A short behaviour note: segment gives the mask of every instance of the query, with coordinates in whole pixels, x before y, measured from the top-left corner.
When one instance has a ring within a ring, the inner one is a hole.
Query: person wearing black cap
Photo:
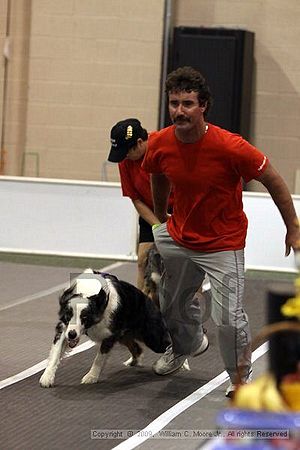
[[[132,201],[139,215],[139,235],[138,258],[138,274],[137,287],[142,290],[144,285],[144,277],[147,254],[154,241],[152,230],[152,225],[157,224],[159,219],[154,215],[151,187],[150,182],[150,175],[141,167],[147,148],[148,134],[147,130],[143,128],[139,120],[135,118],[129,118],[116,123],[111,130],[111,147],[108,158],[108,161],[119,164],[119,169],[123,196],[129,197]]]

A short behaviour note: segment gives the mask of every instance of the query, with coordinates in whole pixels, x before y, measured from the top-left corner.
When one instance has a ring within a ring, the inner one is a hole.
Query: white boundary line
[[[59,285],[58,285],[48,289],[17,299],[12,303],[9,304],[2,307],[0,307],[0,311],[3,311],[14,307],[37,299],[38,298],[42,298],[61,290],[69,286],[69,283],[64,283]],[[112,269],[114,269],[124,264],[124,262],[117,262],[101,269],[102,271],[106,271]]]
[[[29,368],[15,375],[0,381],[0,390],[18,382],[30,377],[41,371],[46,368],[47,363],[47,359],[44,360]],[[70,357],[78,353],[80,353],[89,349],[95,345],[93,341],[87,341],[65,355],[65,359],[66,358]]]
[[[20,305],[31,301],[36,299],[45,297],[51,294],[63,289],[69,285],[69,283],[62,283],[64,284],[57,285],[53,287],[46,290],[41,291],[34,294],[29,295],[15,300],[15,301],[6,305],[2,307],[0,307],[0,311],[4,311]]]
[[[117,449],[120,450],[132,450],[150,438],[149,436],[154,435],[160,431],[176,417],[222,384],[228,379],[228,374],[224,371],[216,377],[194,392],[184,399],[179,402],[159,416],[157,418],[141,431],[143,436],[135,435],[113,448],[113,450]],[[268,351],[268,345],[266,342],[252,353],[252,362],[254,362]]]

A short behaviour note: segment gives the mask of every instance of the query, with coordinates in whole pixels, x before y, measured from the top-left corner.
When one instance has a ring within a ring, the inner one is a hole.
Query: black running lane
[[[127,350],[118,345],[113,350],[102,375],[102,381],[95,385],[80,385],[80,379],[89,370],[94,354],[94,348],[62,361],[57,373],[56,387],[48,389],[40,388],[38,382],[40,374],[35,375],[0,391],[1,404],[0,415],[0,450],[68,450],[111,449],[120,443],[120,440],[91,440],[91,430],[141,430],[158,416],[223,371],[222,363],[217,346],[214,325],[209,321],[207,325],[210,344],[209,350],[202,356],[190,359],[191,372],[182,371],[167,377],[159,377],[152,372],[151,367],[157,356],[149,351],[146,352],[145,365],[141,368],[127,368],[121,363],[128,358]],[[265,299],[268,281],[264,280],[249,279],[246,285],[245,305],[250,318],[253,336],[259,330],[265,321]],[[10,357],[17,358],[17,352]],[[183,442],[178,441],[179,448]],[[191,416],[191,429],[193,424]]]

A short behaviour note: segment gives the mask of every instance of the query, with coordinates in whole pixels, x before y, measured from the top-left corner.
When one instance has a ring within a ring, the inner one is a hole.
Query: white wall
[[[286,231],[285,226],[278,210],[271,198],[269,194],[264,193],[244,192],[243,198],[244,208],[248,218],[248,231],[246,245],[245,257],[246,267],[250,269],[293,271],[295,270],[294,255],[292,250],[289,257],[285,257],[285,237]],[[300,196],[292,196],[298,217],[300,216]]]
[[[78,181],[55,180],[6,177],[0,177],[0,202],[1,206],[0,223],[0,251],[96,257],[123,259],[136,259],[137,216],[129,198],[123,198],[119,183],[82,182]]]

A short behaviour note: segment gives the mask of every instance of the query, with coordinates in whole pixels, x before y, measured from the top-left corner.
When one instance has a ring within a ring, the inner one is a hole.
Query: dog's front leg
[[[97,383],[99,378],[100,374],[102,371],[106,362],[108,354],[106,353],[102,353],[100,347],[101,349],[101,344],[100,344],[96,347],[98,347],[97,352],[92,365],[88,373],[82,378],[81,383],[84,384],[92,384]]]
[[[59,323],[56,328],[57,331],[49,354],[47,366],[43,374],[40,378],[39,382],[41,387],[52,387],[54,384],[55,376],[60,360],[60,359],[64,352],[66,348],[65,331],[63,328],[63,324]]]
[[[84,384],[90,384],[97,383],[100,375],[103,370],[108,357],[108,354],[116,341],[116,338],[113,336],[106,338],[98,345],[98,350],[94,360],[91,368],[87,374],[82,378],[81,383]]]

